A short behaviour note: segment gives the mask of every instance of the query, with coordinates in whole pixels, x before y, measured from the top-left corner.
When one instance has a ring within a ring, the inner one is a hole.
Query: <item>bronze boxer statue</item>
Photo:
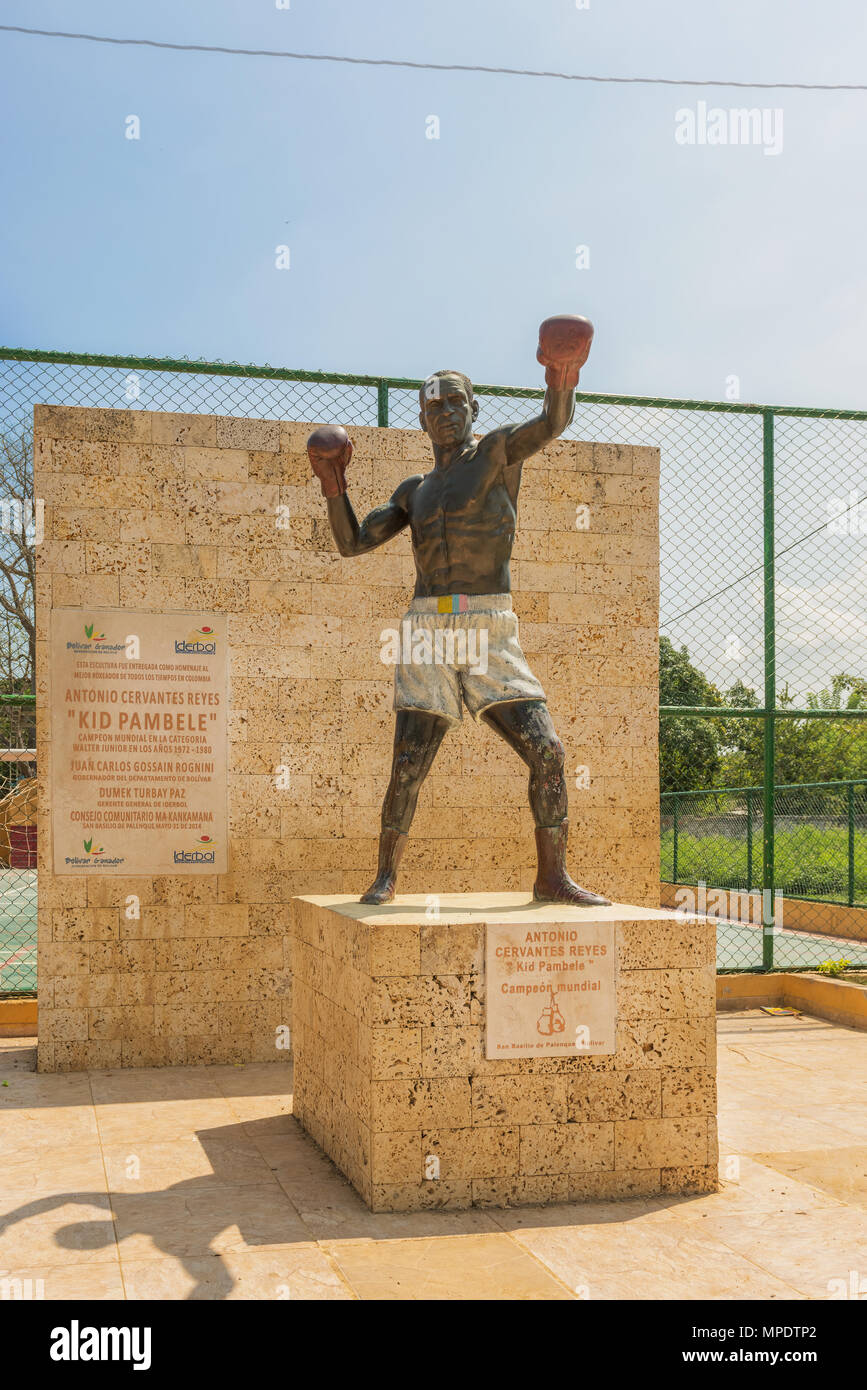
[[[540,328],[537,358],[544,366],[547,389],[541,414],[527,422],[496,428],[477,441],[472,434],[479,408],[469,379],[458,371],[436,371],[420,389],[420,424],[433,442],[434,466],[430,472],[409,477],[359,524],[347,496],[345,476],[353,446],[342,426],[324,426],[309,436],[307,453],[327,499],[329,522],[341,556],[365,554],[409,526],[417,575],[414,598],[402,626],[410,639],[394,667],[396,724],[391,777],[382,810],[378,873],[361,902],[379,904],[394,898],[397,873],[421,787],[449,725],[462,719],[462,705],[487,722],[518,753],[530,770],[529,799],[535,822],[538,868],[533,899],[587,906],[609,905],[607,899],[575,885],[564,866],[568,826],[563,746],[557,738],[541,685],[531,671],[518,642],[518,623],[511,604],[509,565],[517,520],[516,506],[523,462],[564,432],[573,417],[575,389],[592,340],[593,326],[584,318],[564,315],[546,320]]]

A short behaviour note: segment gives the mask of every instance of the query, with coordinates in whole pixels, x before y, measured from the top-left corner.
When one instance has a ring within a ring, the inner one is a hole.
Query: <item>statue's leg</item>
[[[398,869],[416,807],[419,792],[449,725],[449,720],[437,715],[417,710],[397,710],[391,776],[382,809],[377,878],[360,901],[369,904],[378,904],[393,900]]]
[[[568,829],[568,806],[563,747],[557,737],[546,702],[539,700],[517,700],[497,703],[488,707],[482,716],[519,755],[530,770],[529,799],[536,826],[538,869],[534,890],[535,900],[563,902],[581,906],[609,906],[609,900],[576,885],[566,871],[565,858]]]

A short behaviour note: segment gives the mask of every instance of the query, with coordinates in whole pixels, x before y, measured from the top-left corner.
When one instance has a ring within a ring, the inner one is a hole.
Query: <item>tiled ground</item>
[[[31,1287],[47,1299],[103,1298],[310,1299],[531,1299],[618,1298],[821,1299],[867,1274],[867,1123],[864,1034],[809,1018],[775,1018],[753,1012],[720,1017],[722,1192],[709,1196],[511,1210],[373,1216],[292,1120],[290,1068],[284,1063],[37,1076],[30,1039],[0,1039],[0,1298],[4,1279],[42,1280]]]

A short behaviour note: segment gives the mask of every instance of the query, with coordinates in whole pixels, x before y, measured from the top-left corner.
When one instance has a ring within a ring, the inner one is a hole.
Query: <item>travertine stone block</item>
[[[575,1123],[523,1126],[521,1130],[521,1171],[530,1175],[537,1174],[557,1175],[564,1173],[572,1174],[598,1170],[612,1170],[614,1166],[614,1126],[612,1122],[591,1124]]]
[[[699,1164],[707,1158],[707,1127],[704,1117],[688,1118],[625,1120],[616,1122],[616,1154],[622,1165],[628,1167],[682,1166],[690,1164]]]
[[[663,1074],[661,1095],[662,1116],[669,1117],[707,1114],[716,1110],[716,1080],[715,1071],[709,1068],[689,1067],[678,1070],[672,1070]]]
[[[566,1077],[520,1075],[474,1078],[472,1085],[474,1122],[480,1125],[500,1123],[535,1126],[565,1121],[567,1116]]]
[[[652,1118],[661,1115],[662,1080],[659,1072],[648,1069],[631,1072],[598,1073],[570,1078],[568,1094],[568,1120],[573,1121],[596,1121],[604,1119]],[[708,1096],[702,1095],[703,1103]]]
[[[515,1175],[519,1172],[519,1131],[517,1127],[504,1128],[476,1125],[463,1129],[422,1131],[421,1150],[425,1157],[434,1156],[440,1160],[440,1180],[460,1179],[491,1178]]]
[[[715,981],[707,962],[713,943],[712,921],[685,922],[665,911],[620,905],[594,910],[535,904],[519,893],[439,895],[437,920],[430,922],[427,896],[403,897],[383,908],[367,907],[345,896],[297,898],[293,904],[295,1115],[375,1211],[396,1211],[608,1199],[679,1191],[710,1191],[716,1186],[716,1129],[713,1037]],[[608,922],[614,925],[618,1024],[615,1051],[607,1055],[485,1057],[485,939],[487,926],[526,921],[535,928]]]

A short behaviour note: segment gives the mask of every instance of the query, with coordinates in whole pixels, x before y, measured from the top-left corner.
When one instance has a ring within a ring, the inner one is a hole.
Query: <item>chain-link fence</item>
[[[859,903],[838,902],[810,885],[838,882],[839,862],[824,864],[829,850],[811,831],[796,844],[780,801],[785,785],[867,779],[867,556],[867,500],[861,505],[867,413],[598,395],[579,392],[569,438],[660,447],[661,790],[667,794],[750,786],[753,810],[752,875],[762,904],[759,922],[740,925],[736,916],[721,933],[720,968],[810,967],[816,961],[803,947],[807,934],[817,938],[823,959],[840,959],[860,928]],[[212,363],[0,349],[0,432],[12,441],[29,439],[34,403],[220,414],[418,428],[418,381]],[[526,415],[543,396],[543,390],[477,385],[480,431]],[[663,799],[663,868],[671,866],[671,802]],[[726,856],[707,860],[708,889],[730,887],[712,880],[725,872]],[[786,961],[781,953],[797,930],[800,954]],[[785,892],[782,936],[777,918],[781,885]],[[788,867],[794,855],[801,878]]]
[[[774,963],[780,969],[810,969],[829,961],[845,960],[853,967],[867,968],[867,779],[776,787],[774,795],[775,872],[775,916]],[[763,952],[763,863],[764,805],[763,787],[709,788],[661,794],[661,877],[663,884],[687,890],[667,893],[672,902],[694,911],[712,911],[718,918],[718,963],[720,969],[754,969],[761,964]]]

